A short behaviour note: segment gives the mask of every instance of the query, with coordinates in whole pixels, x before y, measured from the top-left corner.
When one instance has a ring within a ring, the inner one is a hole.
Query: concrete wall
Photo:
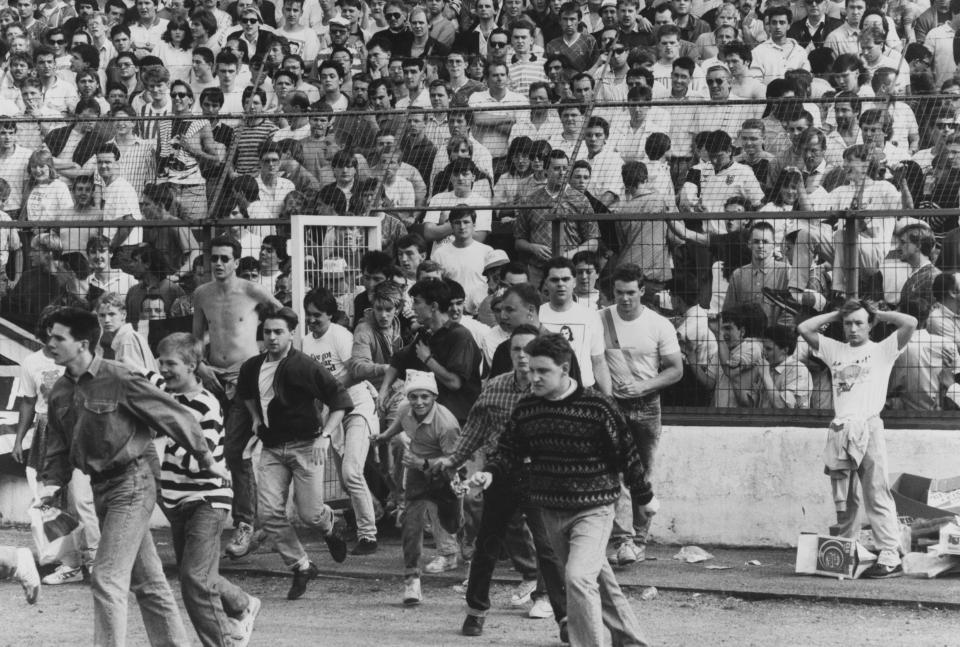
[[[661,507],[652,529],[654,538],[659,542],[767,546],[794,545],[800,531],[824,531],[835,520],[828,481],[822,470],[823,429],[794,427],[718,427],[668,426],[663,429],[653,481]],[[909,472],[937,478],[960,475],[960,432],[940,430],[886,430],[890,473]],[[0,512],[7,521],[26,522],[30,495],[24,482],[0,476]],[[152,522],[160,525],[165,521],[157,509]]]
[[[835,520],[828,479],[823,473],[822,455],[826,430],[816,428],[764,427],[669,427],[664,427],[652,482],[662,505],[652,527],[653,537],[660,542],[681,544],[692,543],[769,546],[793,546],[800,531],[825,531]],[[943,430],[885,430],[890,474],[906,472],[938,478],[960,474],[960,432]]]

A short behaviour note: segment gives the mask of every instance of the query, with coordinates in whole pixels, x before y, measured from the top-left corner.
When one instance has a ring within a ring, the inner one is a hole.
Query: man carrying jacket
[[[307,583],[318,575],[318,568],[309,558],[286,514],[286,505],[292,480],[298,513],[305,526],[321,528],[331,555],[336,562],[344,562],[347,552],[342,521],[336,521],[332,509],[323,502],[324,461],[329,448],[331,435],[354,405],[347,392],[327,370],[310,357],[291,347],[298,320],[292,309],[269,306],[261,314],[266,351],[244,362],[239,373],[238,394],[250,413],[256,435],[263,444],[258,470],[258,513],[261,526],[274,540],[276,548],[284,562],[293,572],[293,581],[287,597],[292,601],[305,594]],[[321,424],[318,405],[325,405],[329,410],[328,418]]]

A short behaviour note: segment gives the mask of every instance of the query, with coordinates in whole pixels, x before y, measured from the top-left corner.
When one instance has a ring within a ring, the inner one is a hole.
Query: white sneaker
[[[515,589],[510,602],[512,607],[520,607],[525,606],[530,601],[532,593],[536,590],[537,584],[537,580],[523,580]]]
[[[18,548],[16,551],[16,567],[15,576],[23,588],[26,599],[29,604],[36,604],[40,592],[41,582],[34,560],[33,555],[29,549],[25,548]]]
[[[424,567],[423,572],[430,574],[438,574],[459,568],[459,557],[455,554],[448,556],[439,555],[432,560]]]
[[[74,568],[64,564],[60,564],[55,571],[49,574],[42,579],[43,584],[53,586],[79,582],[83,582],[83,575],[81,567]]]
[[[250,641],[256,619],[260,611],[262,604],[260,599],[253,596],[249,596],[249,603],[242,616],[235,620],[237,629],[237,633],[234,637],[234,647],[246,647]]]
[[[616,554],[616,563],[621,566],[631,564],[637,562],[640,557],[633,541],[626,541],[618,547]]]
[[[419,605],[422,601],[421,583],[419,577],[410,577],[405,580],[405,583],[403,595],[403,604],[407,606],[414,606]]]
[[[531,608],[528,613],[528,617],[534,619],[544,619],[551,618],[554,616],[552,607],[547,597],[542,597],[535,600]]]

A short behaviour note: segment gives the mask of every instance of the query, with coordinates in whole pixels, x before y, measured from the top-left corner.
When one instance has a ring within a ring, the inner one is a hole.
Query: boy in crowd
[[[797,345],[797,334],[793,328],[783,325],[774,325],[765,329],[762,336],[763,358],[760,374],[761,380],[756,405],[761,408],[788,409],[809,409],[812,390],[812,381],[809,371],[794,355]]]
[[[578,252],[572,258],[575,271],[575,277],[574,294],[576,301],[584,305],[591,310],[597,310],[609,304],[595,285],[601,269],[601,265],[597,253],[587,250]]]
[[[232,499],[230,484],[199,465],[186,450],[173,440],[168,440],[162,457],[160,501],[161,506],[171,525],[172,540],[180,577],[181,589],[188,615],[204,645],[248,644],[261,605],[260,599],[247,594],[218,573],[220,539]],[[225,466],[223,454],[223,419],[219,401],[201,385],[196,372],[203,355],[203,344],[189,333],[174,333],[164,338],[158,345],[159,365],[165,389],[175,400],[186,407],[199,423],[215,461]]]
[[[402,537],[405,577],[403,603],[408,606],[420,604],[422,600],[419,563],[422,551],[423,533],[429,508],[435,508],[440,527],[433,530],[454,534],[459,527],[460,503],[451,486],[450,480],[446,473],[436,469],[444,458],[452,454],[460,431],[460,426],[453,414],[445,407],[437,403],[438,391],[436,379],[433,373],[408,369],[405,384],[405,392],[409,407],[401,406],[399,417],[386,432],[377,438],[377,442],[386,442],[403,431],[409,438],[403,460],[405,471],[404,482],[406,509],[403,522]]]

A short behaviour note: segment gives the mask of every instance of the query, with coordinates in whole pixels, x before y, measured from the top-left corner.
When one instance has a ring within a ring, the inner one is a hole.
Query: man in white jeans
[[[342,427],[333,433],[332,442],[338,459],[342,482],[349,496],[356,518],[358,542],[352,551],[354,555],[372,554],[377,551],[376,521],[372,495],[364,477],[364,467],[372,435],[378,433],[380,427],[374,399],[375,389],[366,381],[355,382],[351,377],[346,365],[352,354],[353,336],[349,330],[333,321],[338,309],[336,298],[327,288],[318,287],[308,293],[304,299],[304,312],[308,332],[303,338],[302,351],[321,364],[347,391],[354,405],[353,409],[344,416]]]
[[[894,363],[913,335],[918,323],[914,317],[903,313],[879,311],[868,301],[849,299],[836,311],[809,318],[798,327],[798,332],[808,343],[814,356],[824,361],[831,372],[834,399],[835,415],[828,431],[827,452],[829,456],[842,457],[846,469],[831,469],[840,536],[856,537],[861,529],[858,521],[861,499],[857,482],[862,486],[865,511],[880,553],[877,562],[861,574],[865,578],[881,579],[901,576],[903,572],[900,555],[898,517],[888,482],[886,449],[880,412],[885,404],[888,380]],[[879,342],[870,341],[870,330],[878,322],[892,324],[897,330]],[[846,343],[825,336],[819,332],[822,327],[836,321],[841,322]],[[848,472],[845,483],[835,472]]]

